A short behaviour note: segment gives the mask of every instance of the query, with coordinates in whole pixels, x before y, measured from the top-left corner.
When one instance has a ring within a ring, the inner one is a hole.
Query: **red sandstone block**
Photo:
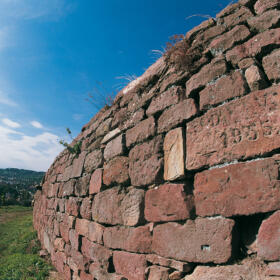
[[[190,218],[191,214],[194,205],[193,200],[193,196],[185,193],[183,184],[166,184],[161,186],[156,189],[151,189],[146,192],[145,199],[145,217],[147,221],[156,222],[171,221],[182,220]]]
[[[126,131],[126,146],[129,147],[134,144],[137,143],[141,142],[146,139],[154,135],[155,133],[155,122],[153,117],[151,117],[142,121],[134,127]]]
[[[218,53],[222,53],[227,50],[231,48],[232,48],[232,46],[246,39],[250,36],[250,32],[246,26],[244,25],[238,25],[228,32],[213,40],[210,44],[209,48],[208,48],[211,52],[211,53],[215,55]]]
[[[94,151],[88,154],[85,160],[84,167],[85,171],[90,174],[94,170],[101,166],[103,161],[103,158],[101,150],[94,150]]]
[[[120,187],[116,187],[104,191],[97,194],[94,199],[92,206],[92,216],[94,220],[100,223],[110,224],[114,225],[119,224],[131,226],[134,226],[138,224],[143,216],[143,209],[144,191],[139,189],[129,188],[126,193],[122,191]]]
[[[134,126],[138,123],[143,119],[145,114],[143,109],[141,108],[135,112],[131,113],[129,111],[129,115],[125,121],[121,124],[120,123],[120,128],[123,130],[125,130]],[[125,110],[127,110],[126,107]]]
[[[91,209],[92,203],[91,199],[87,197],[82,200],[82,203],[80,209],[80,214],[82,218],[90,220],[91,218]]]
[[[262,14],[264,11],[275,8],[280,8],[280,4],[279,0],[268,0],[270,1],[264,0],[258,0],[254,6],[255,12],[258,14]]]
[[[176,223],[167,223],[156,226],[153,232],[153,242],[152,247],[154,252],[164,257],[190,262],[209,263],[207,262],[220,263],[226,263],[232,256],[233,251],[232,244],[232,233],[235,222],[233,220],[222,218],[214,218],[208,219],[198,218],[195,220],[189,220],[183,225]]]
[[[158,96],[152,99],[151,103],[146,112],[146,113],[148,116],[153,115],[161,111],[170,106],[178,103],[179,101],[181,96],[183,96],[183,92],[182,88],[177,86],[173,86],[166,91],[162,93]]]
[[[93,280],[93,276],[84,272],[85,271],[81,271],[80,276],[80,280]]]
[[[66,257],[64,253],[62,252],[58,252],[54,253],[54,263],[56,268],[58,272],[63,273],[64,271],[64,266],[66,261]]]
[[[253,13],[246,7],[241,6],[239,9],[235,9],[237,10],[233,13],[222,18],[220,22],[220,23],[225,25],[227,27],[232,27],[240,24],[246,22],[247,19],[253,16]]]
[[[249,18],[248,21],[247,21],[251,29],[258,30],[256,31],[262,32],[265,30],[277,25],[279,23],[280,19],[280,11],[276,10],[270,10],[260,15],[260,16]]]
[[[66,210],[65,210],[67,214],[75,216],[78,216],[79,212],[80,204],[79,199],[75,197],[71,197],[67,200],[66,201]]]
[[[220,78],[213,84],[208,85],[205,89],[200,92],[200,110],[208,109],[212,105],[216,105],[230,99],[244,95],[246,92],[246,82],[242,75],[239,71],[235,71],[229,75]]]
[[[74,179],[70,180],[64,183],[60,184],[59,193],[58,192],[58,197],[63,197],[70,196],[74,194],[74,189],[76,182],[76,181],[77,180]]]
[[[280,244],[279,240],[280,228],[280,211],[277,211],[267,219],[263,221],[259,230],[257,238],[257,250],[258,256],[267,261],[276,261],[280,260]],[[279,185],[278,188],[279,190]]]
[[[71,279],[71,271],[70,267],[66,264],[65,264],[63,273],[64,275],[64,279],[66,280]]]
[[[145,280],[145,270],[147,265],[146,262],[145,255],[136,254],[132,253],[117,251],[115,251],[113,255],[113,260],[116,272],[126,277],[130,280]]]
[[[86,155],[86,152],[81,152],[83,153],[79,154],[78,158],[75,158],[72,164],[72,170],[70,179],[71,178],[80,177],[82,174],[84,163]]]
[[[96,242],[100,244],[103,244],[103,236],[104,230],[105,228],[101,225],[95,222],[90,222],[88,228],[88,237],[90,241]]]
[[[90,221],[85,219],[78,219],[77,217],[76,222],[75,228],[77,232],[79,235],[88,236],[89,226]]]
[[[93,194],[97,193],[101,191],[102,183],[103,169],[99,168],[94,171],[91,177],[89,188],[89,194]]]
[[[151,248],[152,238],[149,226],[143,226],[134,228],[128,227],[122,227],[119,226],[115,227],[111,227],[105,228],[103,237],[104,239],[104,246],[115,249],[120,249],[132,252],[143,253],[151,253]]]
[[[64,250],[65,242],[62,238],[56,238],[54,241],[54,245],[53,245],[55,250],[59,251],[63,251]]]
[[[227,69],[227,67],[226,63],[224,59],[220,57],[215,58],[210,64],[208,64],[201,69],[198,73],[194,75],[187,81],[186,86],[186,96],[188,96],[194,91],[205,86],[210,82],[215,79],[219,78],[221,76],[226,73]]]
[[[280,51],[279,49],[273,52],[269,55],[263,58],[263,65],[265,72],[269,79],[273,82],[278,82],[280,79]]]
[[[280,262],[271,262],[273,263],[269,263],[268,266],[266,273],[266,275],[275,276],[280,276]]]
[[[158,182],[162,181],[162,175],[163,159],[160,153],[162,150],[162,145],[163,141],[162,136],[158,136],[153,139],[145,143],[136,146],[130,150],[129,155],[129,173],[131,180],[131,184],[134,186],[139,186],[152,184]]]
[[[54,184],[50,184],[48,188],[48,197],[56,197],[58,192],[59,184],[60,183],[56,183]]]
[[[114,158],[110,161],[108,163],[104,164],[103,179],[104,184],[108,186],[113,184],[115,183],[120,184],[124,184],[129,182],[128,168],[129,162],[128,164],[128,159],[129,158],[120,156]]]
[[[251,65],[245,72],[245,76],[247,80],[249,86],[251,90],[251,91],[260,90],[266,87],[267,87],[267,83],[263,73],[259,67],[255,65]]]
[[[194,116],[197,112],[197,109],[194,100],[190,98],[187,99],[169,108],[162,113],[158,120],[158,133],[161,133],[169,130],[181,123],[185,120],[187,120]]]
[[[263,49],[268,48],[271,46],[276,46],[280,45],[280,28],[276,29],[268,30],[255,36],[245,43],[241,45],[239,45],[235,47],[231,50],[227,52],[226,56],[227,60],[232,62],[235,65],[244,58],[249,57],[254,57],[258,55],[262,52]]]
[[[69,238],[72,249],[76,250],[77,252],[79,249],[79,234],[75,231],[77,230],[71,229],[69,232]]]
[[[204,171],[195,175],[194,190],[196,213],[200,216],[208,216],[221,215],[227,217],[238,215],[249,215],[257,213],[263,213],[272,211],[280,208],[280,181],[278,180],[279,172],[278,170],[279,166],[273,158],[244,163],[233,164],[220,168]]]
[[[124,137],[123,133],[122,135],[120,135],[108,143],[107,144],[104,150],[104,157],[107,161],[111,159],[116,156],[122,155],[124,151],[123,142]]]
[[[195,119],[187,124],[187,146],[187,151],[186,166],[189,170],[201,168],[203,166],[210,166],[239,159],[246,159],[246,158],[264,154],[280,147],[279,127],[280,103],[280,86],[274,86],[265,90],[255,92],[238,100],[229,103],[211,110],[201,117]]]
[[[148,280],[167,280],[171,279],[169,277],[170,268],[153,265],[148,268]]]
[[[75,185],[75,195],[78,196],[84,196],[88,195],[89,189],[90,175],[88,175],[78,178]]]

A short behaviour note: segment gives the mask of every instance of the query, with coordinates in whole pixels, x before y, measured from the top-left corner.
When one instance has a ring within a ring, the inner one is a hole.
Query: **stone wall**
[[[43,247],[48,251],[57,270],[63,273],[66,279],[98,280],[103,279],[155,280],[160,279],[210,280],[227,279],[280,279],[280,183],[279,179],[280,145],[280,0],[241,0],[219,13],[215,19],[209,19],[187,33],[184,40],[174,46],[139,78],[131,83],[118,94],[112,106],[104,108],[85,126],[72,145],[81,140],[83,150],[77,155],[64,151],[58,156],[46,174],[41,190],[36,193],[34,209],[34,224]]]

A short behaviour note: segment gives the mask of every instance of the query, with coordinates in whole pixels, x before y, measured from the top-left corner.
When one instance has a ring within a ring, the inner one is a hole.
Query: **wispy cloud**
[[[18,105],[3,92],[0,89],[0,104],[11,106],[16,106]]]
[[[21,125],[18,123],[11,120],[7,118],[3,118],[5,119],[2,119],[2,122],[9,127],[14,128],[19,128]]]
[[[29,136],[17,131],[13,129],[7,128],[0,125],[0,135],[1,139],[0,152],[1,155],[0,160],[0,168],[14,167],[35,170],[47,170],[47,169],[53,161],[54,159],[63,148],[58,142],[58,136],[54,134],[46,132],[39,134],[35,136]]]
[[[43,128],[43,126],[40,122],[36,121],[31,121],[30,124],[34,127],[39,129]]]

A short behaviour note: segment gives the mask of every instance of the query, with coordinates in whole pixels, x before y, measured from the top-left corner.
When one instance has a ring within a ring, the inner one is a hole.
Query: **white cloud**
[[[50,133],[42,133],[35,136],[29,136],[15,130],[1,126],[0,127],[0,168],[4,168],[11,167],[35,170],[39,171],[43,171],[47,170],[55,158],[63,148],[58,142],[58,136],[54,134]]]
[[[12,128],[19,128],[21,125],[18,123],[11,120],[7,118],[3,118],[5,119],[2,119],[2,122],[6,125]]]
[[[5,93],[0,90],[0,104],[2,104],[10,106],[17,106],[17,104],[12,100],[8,97],[7,96]],[[1,50],[1,46],[0,48]]]
[[[34,127],[39,129],[43,128],[43,126],[40,122],[36,121],[31,121],[30,124]]]

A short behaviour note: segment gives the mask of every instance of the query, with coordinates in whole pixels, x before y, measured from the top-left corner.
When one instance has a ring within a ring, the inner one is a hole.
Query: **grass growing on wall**
[[[38,256],[38,252],[40,247],[36,237],[36,233],[33,229],[32,224],[32,209],[27,207],[15,206],[9,206],[5,207],[0,207],[0,280],[41,280],[46,279],[49,273],[50,267],[43,259]]]

